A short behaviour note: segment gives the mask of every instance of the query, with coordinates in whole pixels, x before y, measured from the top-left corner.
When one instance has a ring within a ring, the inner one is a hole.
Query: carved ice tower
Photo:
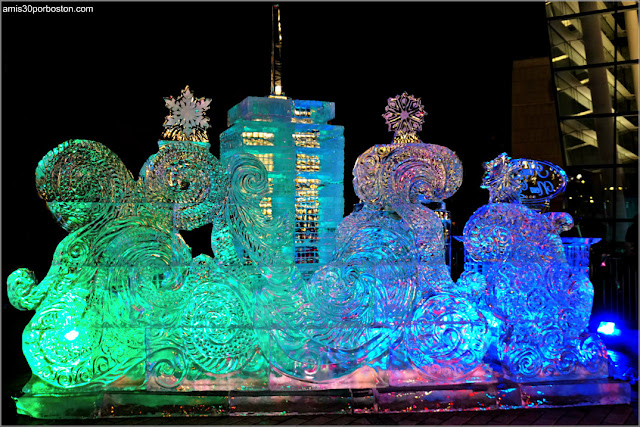
[[[343,187],[344,165],[344,127],[328,124],[335,116],[335,106],[333,102],[302,100],[294,100],[284,95],[281,78],[281,59],[282,38],[278,5],[273,7],[272,42],[271,95],[267,97],[248,97],[228,111],[228,129],[220,135],[220,155],[223,160],[236,153],[251,153],[263,162],[269,174],[270,193],[262,199],[261,205],[264,215],[284,219],[291,231],[291,242],[284,247],[285,254],[293,258],[304,278],[308,279],[322,265],[330,260],[334,247],[334,236],[337,225],[342,221],[344,209]]]

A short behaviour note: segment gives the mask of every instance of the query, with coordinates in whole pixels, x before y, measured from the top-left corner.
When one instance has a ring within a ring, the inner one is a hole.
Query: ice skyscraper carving
[[[287,256],[294,260],[304,278],[308,279],[318,268],[329,260],[334,249],[335,231],[343,217],[344,209],[343,185],[344,169],[344,127],[328,124],[335,116],[335,106],[334,102],[295,100],[285,96],[282,87],[281,57],[282,37],[278,8],[274,5],[271,86],[271,95],[267,97],[248,97],[228,111],[228,129],[220,135],[221,161],[236,153],[248,153],[254,155],[263,163],[269,174],[269,193],[260,201],[264,215],[281,217],[291,230],[292,239],[282,249]]]

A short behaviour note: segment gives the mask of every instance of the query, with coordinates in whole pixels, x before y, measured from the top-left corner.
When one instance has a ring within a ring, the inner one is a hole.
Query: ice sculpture
[[[487,323],[482,313],[455,288],[444,260],[444,233],[441,219],[424,204],[444,200],[456,191],[462,180],[461,165],[456,155],[445,147],[420,142],[415,131],[420,129],[424,112],[420,101],[405,93],[389,100],[386,117],[391,131],[396,130],[393,144],[374,146],[361,155],[354,166],[354,187],[362,202],[362,207],[345,218],[336,231],[336,250],[332,259],[317,271],[308,282],[300,279],[293,266],[276,257],[274,266],[283,265],[276,271],[259,257],[251,257],[265,273],[266,283],[258,298],[259,335],[264,346],[269,346],[270,362],[276,370],[288,376],[312,382],[339,380],[364,367],[387,373],[391,384],[448,383],[468,381],[474,375],[482,376],[482,359],[487,346]]]
[[[606,352],[598,338],[584,333],[594,291],[581,269],[568,266],[558,234],[573,223],[567,214],[541,214],[547,200],[563,189],[565,173],[553,165],[525,159],[510,160],[505,154],[487,165],[484,186],[490,190],[490,203],[477,211],[465,227],[465,244],[469,258],[462,278],[454,284],[445,261],[445,229],[437,211],[462,183],[462,167],[456,154],[442,146],[422,143],[417,136],[425,114],[420,100],[404,93],[389,100],[384,116],[394,136],[392,144],[372,146],[355,161],[353,186],[362,203],[337,226],[333,256],[308,279],[287,251],[294,230],[277,215],[266,215],[264,201],[270,193],[270,177],[262,159],[245,152],[227,154],[221,163],[210,153],[207,135],[209,99],[195,98],[187,86],[179,97],[164,100],[170,111],[158,152],[147,159],[136,181],[119,158],[101,143],[84,140],[68,140],[49,152],[36,167],[36,187],[49,210],[69,234],[57,246],[49,273],[39,283],[32,271],[21,267],[7,278],[9,301],[18,309],[36,311],[23,333],[23,350],[34,375],[17,404],[19,412],[39,417],[75,416],[92,411],[114,414],[114,407],[134,416],[151,406],[155,414],[218,413],[244,405],[250,413],[255,394],[243,397],[236,393],[256,393],[288,409],[291,403],[316,401],[275,396],[316,389],[367,389],[378,408],[401,407],[409,400],[441,411],[459,400],[472,407],[523,405],[519,395],[495,387],[496,378],[485,360],[491,340],[498,343],[498,355],[508,377],[517,380],[606,376]],[[194,229],[212,224],[211,245],[214,256],[193,256],[179,231]],[[385,387],[437,386],[441,388],[396,394]],[[625,388],[613,387],[619,401],[625,401]],[[349,390],[348,407],[362,402]],[[482,393],[464,387],[463,383],[478,383]]]
[[[248,97],[228,111],[228,129],[220,135],[220,151],[222,161],[236,153],[248,153],[254,155],[261,161],[268,172],[268,189],[260,201],[261,212],[268,217],[280,217],[288,238],[278,250],[294,261],[298,272],[307,281],[316,270],[330,259],[334,249],[335,231],[343,217],[344,209],[343,189],[344,165],[344,127],[328,124],[335,117],[335,104],[331,102],[302,100],[294,100],[284,95],[282,84],[283,63],[282,58],[283,38],[279,4],[274,4],[272,9],[271,92],[268,97]]]
[[[120,240],[127,238],[127,231],[135,228],[135,219],[127,211],[127,201],[133,197],[136,187],[133,177],[117,157],[101,144],[90,141],[75,140],[61,144],[42,159],[35,170],[38,192],[60,224],[70,234],[57,246],[51,268],[44,280],[38,282],[32,272],[26,269],[18,269],[8,277],[8,298],[16,308],[37,311],[23,333],[23,351],[34,373],[47,383],[60,387],[74,387],[97,383],[108,383],[123,375],[126,371],[144,360],[144,330],[131,322],[130,312],[123,316],[106,316],[103,307],[115,293],[127,291],[109,271],[120,267],[119,253],[113,250]],[[164,230],[159,226],[157,234],[162,234]],[[67,162],[75,165],[71,169]]]
[[[258,350],[248,305],[253,292],[243,278],[220,266],[231,257],[221,249],[216,261],[204,254],[192,260],[191,251],[178,232],[216,221],[230,210],[229,182],[234,179],[208,150],[206,110],[211,100],[193,98],[187,86],[179,98],[165,100],[171,112],[165,123],[165,140],[159,141],[159,152],[148,159],[137,182],[117,156],[97,141],[69,140],[48,153],[37,166],[36,177],[38,192],[62,227],[70,233],[57,247],[51,269],[43,281],[38,282],[28,269],[19,269],[8,277],[8,296],[15,308],[37,310],[23,335],[23,349],[32,371],[41,380],[34,385],[35,389],[69,389],[101,386],[138,388],[153,387],[154,382],[172,386],[194,372],[229,373],[246,364]],[[216,227],[218,240],[230,240],[229,233]]]
[[[16,271],[8,279],[10,301],[18,308],[37,310],[25,333],[24,350],[35,375],[51,387],[71,388],[103,384],[153,390],[188,390],[227,387],[239,377],[245,386],[266,387],[267,367],[287,377],[313,383],[340,381],[361,368],[404,373],[390,380],[401,385],[407,372],[419,372],[410,381],[454,382],[466,379],[482,364],[487,324],[481,312],[454,287],[445,264],[443,228],[439,217],[424,204],[443,200],[455,192],[461,183],[461,166],[455,154],[444,147],[421,143],[417,137],[424,112],[419,100],[405,94],[390,99],[385,117],[394,135],[394,144],[374,146],[359,157],[354,168],[354,185],[363,207],[343,220],[336,233],[336,250],[331,260],[306,281],[285,250],[292,231],[277,217],[263,215],[261,203],[270,190],[267,172],[261,159],[242,153],[226,155],[224,166],[208,151],[206,111],[211,100],[195,99],[187,86],[179,98],[165,100],[170,111],[158,152],[147,160],[136,182],[117,156],[96,141],[69,140],[50,152],[37,167],[38,193],[70,235],[58,246],[51,271],[40,284],[26,268]],[[179,232],[212,223],[212,247],[215,259],[203,254],[194,259]]]
[[[342,219],[344,210],[343,188],[344,166],[344,127],[327,124],[335,116],[335,106],[332,102],[296,100],[282,96],[273,95],[268,97],[248,97],[228,111],[228,122],[231,127],[220,135],[220,150],[222,162],[236,153],[248,153],[256,156],[268,171],[268,191],[260,201],[261,212],[268,217],[277,217],[284,220],[290,236],[281,250],[294,261],[304,278],[309,279],[317,269],[329,260],[334,249],[335,229]]]
[[[498,355],[507,377],[520,381],[607,376],[607,355],[603,344],[597,337],[586,332],[593,302],[593,286],[583,271],[571,267],[567,262],[559,234],[573,227],[571,215],[564,213],[543,213],[550,199],[564,190],[567,176],[561,168],[546,162],[527,159],[512,159],[504,153],[486,165],[482,187],[490,191],[489,204],[483,206],[474,213],[464,228],[464,244],[467,257],[464,272],[457,285],[476,290],[478,303],[484,300],[488,311],[500,321],[502,327],[495,333],[498,340]]]
[[[412,300],[404,303],[408,310],[402,330],[402,339],[394,349],[392,370],[404,370],[407,365],[415,369],[431,383],[449,383],[469,380],[470,375],[481,366],[487,343],[486,338],[487,323],[480,311],[460,293],[451,279],[444,258],[445,243],[443,226],[439,216],[427,206],[434,202],[441,202],[455,193],[462,181],[462,167],[455,153],[445,147],[421,142],[415,133],[421,129],[425,112],[419,100],[405,93],[390,99],[384,115],[390,131],[394,131],[393,144],[373,146],[359,157],[354,168],[354,188],[364,205],[357,218],[372,212],[385,216],[406,232],[402,233],[409,242],[408,247],[413,259],[415,293]],[[378,220],[367,223],[373,241],[378,228],[384,229]]]

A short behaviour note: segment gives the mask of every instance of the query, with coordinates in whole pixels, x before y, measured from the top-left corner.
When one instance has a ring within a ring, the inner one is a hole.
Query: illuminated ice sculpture
[[[57,247],[51,269],[40,283],[28,269],[19,269],[8,277],[8,296],[14,307],[37,311],[23,333],[23,351],[35,376],[25,390],[32,393],[59,393],[108,389],[139,390],[179,386],[182,382],[213,374],[226,374],[248,364],[259,350],[251,321],[252,284],[235,253],[227,217],[238,214],[239,190],[233,185],[238,169],[229,173],[209,151],[206,129],[209,125],[205,114],[211,100],[193,98],[188,86],[178,99],[165,99],[170,111],[158,152],[149,158],[136,181],[118,157],[99,142],[80,140],[67,141],[49,152],[40,162],[36,170],[36,182],[39,193],[59,223],[69,234]],[[216,259],[203,255],[194,258],[178,231],[197,228],[213,222],[213,239]],[[238,156],[230,162],[242,163],[243,156]]]
[[[394,136],[393,144],[374,146],[359,157],[354,168],[354,185],[363,207],[345,218],[337,230],[335,256],[309,280],[304,280],[294,262],[282,251],[291,233],[278,218],[264,217],[260,203],[269,190],[266,168],[258,158],[247,154],[229,155],[224,166],[210,153],[206,134],[209,100],[194,98],[187,86],[179,98],[165,100],[170,111],[158,152],[147,159],[137,182],[115,154],[96,141],[69,140],[47,154],[36,171],[38,191],[62,227],[71,233],[58,245],[50,272],[39,284],[30,270],[19,269],[8,278],[9,299],[16,308],[37,310],[24,333],[23,350],[36,377],[34,389],[111,388],[188,391],[239,387],[268,388],[278,387],[274,374],[309,383],[353,381],[348,375],[365,366],[375,369],[375,381],[444,383],[466,380],[479,373],[486,346],[486,321],[479,310],[462,295],[451,280],[443,257],[444,243],[442,221],[424,203],[441,201],[455,192],[461,183],[462,171],[457,155],[444,147],[419,142],[417,135],[424,112],[419,100],[405,94],[390,99],[385,116]],[[212,223],[212,258],[204,254],[194,258],[179,232]]]
[[[272,9],[271,91],[269,97],[248,97],[228,111],[228,129],[220,135],[220,156],[222,161],[237,153],[247,153],[256,156],[264,165],[268,173],[268,191],[260,201],[263,214],[268,217],[279,217],[283,222],[289,236],[279,250],[294,261],[298,272],[306,280],[331,258],[334,248],[336,227],[342,221],[344,213],[343,183],[344,175],[344,127],[329,124],[336,114],[334,102],[290,99],[283,91],[282,64],[283,37],[279,6],[275,4]]]
[[[592,285],[584,271],[571,267],[567,261],[559,233],[573,227],[573,220],[568,213],[544,213],[551,198],[562,192],[566,184],[566,174],[562,169],[547,162],[527,159],[512,159],[504,153],[486,165],[482,187],[490,191],[489,204],[483,206],[472,215],[464,229],[464,243],[466,254],[465,271],[456,284],[475,290],[477,302],[486,304],[486,310],[496,318],[499,327],[494,329],[498,356],[507,377],[519,381],[604,377],[608,375],[606,349],[597,336],[586,332],[591,312],[594,293]]]
[[[136,181],[115,153],[96,141],[70,140],[51,150],[36,167],[37,190],[60,225],[70,233],[57,246],[50,271],[40,283],[29,269],[18,269],[7,278],[9,301],[18,309],[36,311],[23,333],[23,351],[34,375],[18,402],[19,412],[41,417],[66,415],[77,406],[85,411],[100,405],[113,409],[119,404],[103,400],[104,393],[116,393],[123,410],[151,396],[148,406],[161,408],[165,401],[177,402],[168,412],[187,409],[212,413],[186,392],[223,391],[228,394],[205,397],[231,407],[232,392],[295,391],[315,389],[378,389],[380,397],[384,388],[475,383],[494,384],[498,380],[485,360],[492,339],[508,377],[517,380],[606,376],[605,347],[593,336],[584,333],[594,291],[585,275],[567,265],[558,233],[572,224],[568,214],[539,214],[549,196],[563,189],[564,171],[547,163],[502,156],[488,164],[484,186],[491,191],[491,203],[479,209],[465,227],[465,246],[470,259],[459,282],[452,282],[445,260],[445,227],[437,212],[462,183],[462,165],[450,149],[418,140],[425,112],[419,100],[405,93],[389,99],[384,116],[394,136],[393,142],[368,148],[355,162],[353,186],[362,203],[336,227],[334,255],[307,280],[286,250],[293,231],[279,217],[264,215],[264,199],[270,190],[267,170],[260,159],[248,153],[230,154],[221,162],[210,153],[207,135],[209,99],[195,98],[187,86],[180,97],[165,99],[170,112],[159,148],[144,164]],[[211,244],[213,256],[193,256],[179,232],[212,225]],[[477,408],[506,401],[508,396],[459,390],[441,394],[428,392],[422,397],[436,409],[449,394],[469,397]],[[58,408],[45,405],[59,395]]]
[[[287,265],[283,258],[270,265],[258,257],[251,257],[263,271],[266,283],[258,297],[259,335],[264,346],[269,346],[270,362],[274,368],[287,376],[313,382],[336,380],[359,382],[359,374],[349,379],[348,374],[367,367],[375,369],[374,380],[393,384],[448,383],[479,380],[486,376],[482,361],[487,345],[487,322],[478,308],[460,294],[451,279],[444,257],[444,230],[440,218],[425,204],[429,202],[440,202],[454,193],[462,182],[462,167],[455,153],[442,146],[421,143],[416,135],[423,122],[424,110],[419,100],[405,93],[389,100],[385,116],[390,130],[395,131],[393,144],[373,146],[358,158],[354,167],[354,188],[362,203],[361,208],[343,219],[336,232],[336,248],[333,258],[316,272],[308,282],[302,281],[292,265],[272,270],[272,266]]]
[[[376,254],[393,254],[392,248],[397,247],[395,257],[373,262],[385,267],[400,270],[403,274],[378,274],[382,267],[375,268],[370,272],[362,271],[363,280],[376,277],[383,301],[390,299],[384,295],[403,295],[393,288],[396,283],[409,287],[409,291],[397,308],[386,312],[395,314],[396,318],[388,317],[388,325],[401,325],[397,332],[401,338],[393,347],[390,369],[390,383],[399,385],[406,383],[450,383],[485,379],[482,361],[488,342],[486,338],[487,322],[480,311],[452,281],[445,260],[445,230],[440,217],[427,206],[438,205],[457,191],[462,181],[462,166],[456,154],[444,146],[421,143],[416,132],[421,130],[425,112],[420,100],[404,93],[389,99],[383,116],[394,135],[392,144],[372,146],[358,158],[354,167],[354,189],[362,203],[362,208],[345,219],[339,231],[339,241],[366,241],[370,247],[367,251],[358,250],[354,243],[349,244],[361,258],[369,252]]]

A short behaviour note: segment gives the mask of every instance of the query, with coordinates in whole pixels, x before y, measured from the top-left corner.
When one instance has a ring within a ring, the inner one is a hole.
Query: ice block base
[[[321,414],[363,414],[413,412],[489,410],[540,407],[557,407],[595,405],[628,404],[630,400],[630,387],[628,382],[611,379],[560,381],[541,383],[516,383],[501,379],[496,382],[485,383],[407,387],[387,387],[356,389],[251,391],[167,392],[133,391],[112,391],[71,394],[60,396],[27,394],[15,399],[18,413],[40,419],[64,419],[130,417],[168,417]]]

